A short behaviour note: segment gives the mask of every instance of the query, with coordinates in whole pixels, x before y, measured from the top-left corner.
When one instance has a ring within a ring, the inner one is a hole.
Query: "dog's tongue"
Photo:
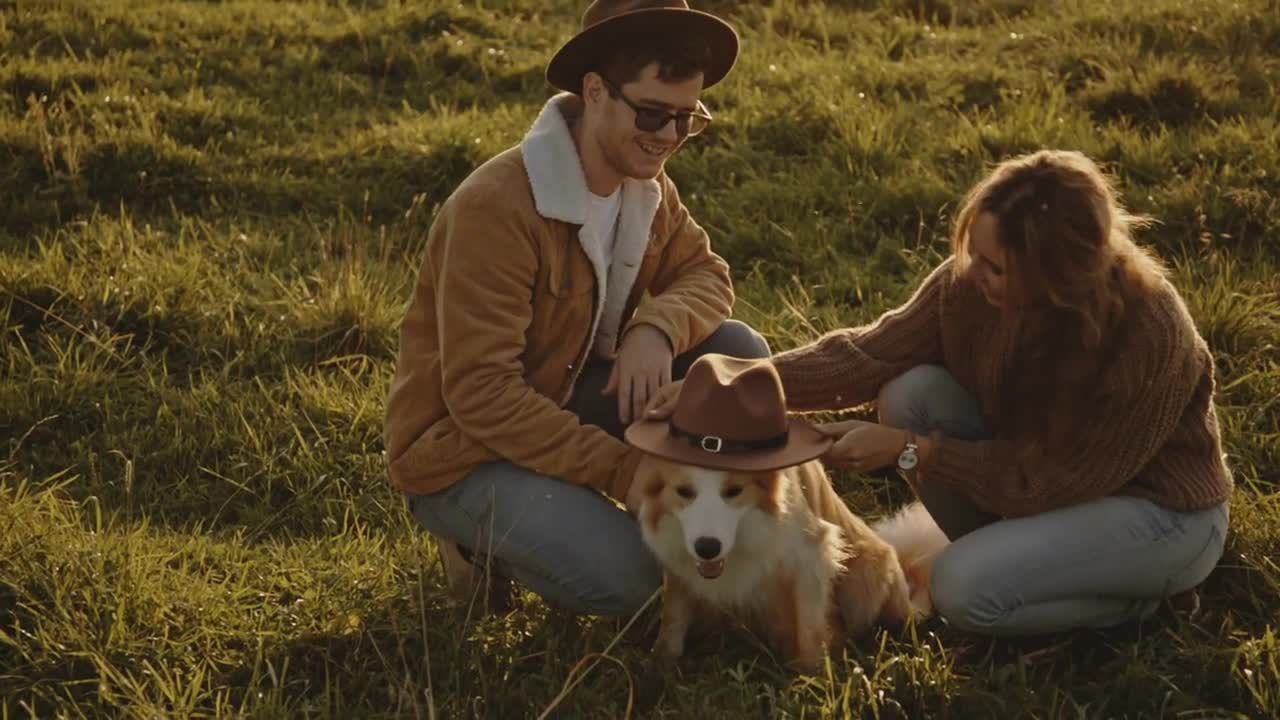
[[[724,559],[713,561],[701,561],[697,563],[698,572],[705,578],[712,579],[719,577],[723,571],[724,565]]]

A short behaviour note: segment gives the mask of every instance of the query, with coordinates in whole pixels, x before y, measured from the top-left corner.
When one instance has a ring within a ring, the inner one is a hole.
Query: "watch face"
[[[918,457],[914,448],[908,448],[901,453],[898,460],[898,464],[901,469],[908,470],[912,469],[917,465]]]

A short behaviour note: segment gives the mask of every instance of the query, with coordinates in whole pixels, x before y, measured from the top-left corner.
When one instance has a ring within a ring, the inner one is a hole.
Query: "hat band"
[[[730,441],[715,435],[705,435],[682,430],[673,423],[669,425],[671,434],[706,452],[716,454],[738,454],[754,451],[774,449],[786,445],[788,438],[787,432],[765,439],[749,441]]]

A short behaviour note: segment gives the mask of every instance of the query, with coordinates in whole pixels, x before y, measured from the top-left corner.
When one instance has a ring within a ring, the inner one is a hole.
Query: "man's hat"
[[[728,23],[711,14],[691,9],[684,0],[594,0],[583,15],[581,31],[562,46],[547,66],[546,77],[552,86],[569,92],[580,93],[584,74],[592,70],[605,52],[620,45],[624,40],[642,35],[663,36],[678,33],[703,40],[710,50],[710,66],[705,69],[703,88],[711,87],[724,78],[736,62],[739,45],[738,34]]]
[[[788,416],[781,381],[774,365],[768,359],[742,359],[709,353],[695,361],[685,377],[674,411],[668,420],[643,420],[630,425],[625,434],[627,442],[643,451],[673,461],[715,469],[745,471],[766,471],[797,465],[820,456],[835,442],[805,420]]]

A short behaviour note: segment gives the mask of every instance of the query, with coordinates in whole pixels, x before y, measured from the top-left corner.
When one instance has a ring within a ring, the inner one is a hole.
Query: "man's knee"
[[[698,348],[700,354],[714,353],[743,358],[768,358],[771,354],[770,347],[763,336],[745,323],[732,319],[727,319]]]
[[[599,568],[600,575],[597,579],[598,585],[591,597],[582,598],[583,603],[595,614],[618,617],[629,617],[642,609],[654,594],[660,589],[662,581],[660,567],[650,558],[646,557],[643,561],[616,564],[607,568]]]
[[[920,427],[928,420],[920,410],[923,399],[928,397],[949,382],[954,382],[945,368],[937,365],[919,365],[903,373],[882,386],[877,399],[877,409],[881,423],[893,427],[910,429],[918,433],[928,432],[932,428]]]
[[[629,617],[640,611],[661,588],[661,575],[651,576],[637,574],[636,579],[625,584],[617,595],[617,601],[613,609],[612,615]]]

